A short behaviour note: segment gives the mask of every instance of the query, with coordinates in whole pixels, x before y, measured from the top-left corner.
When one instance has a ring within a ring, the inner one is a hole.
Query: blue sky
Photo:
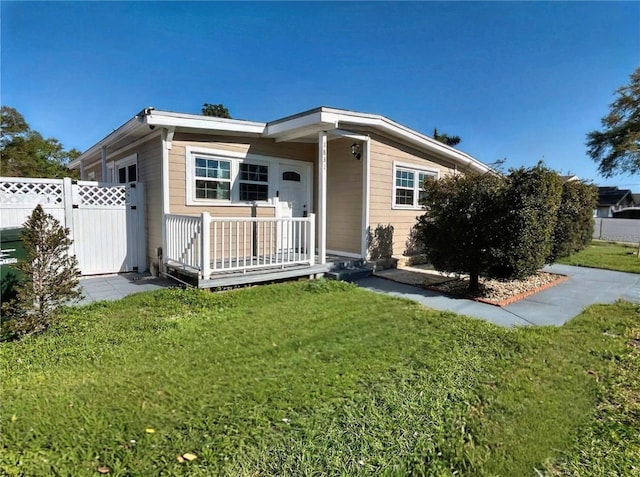
[[[640,193],[640,175],[603,179],[585,152],[585,133],[598,128],[614,97],[613,91],[627,82],[632,71],[640,65],[640,2],[557,2],[515,3],[503,2],[241,3],[170,2],[2,2],[1,103],[18,109],[34,129],[59,139],[68,148],[86,149],[145,107],[199,114],[203,102],[226,104],[234,118],[267,121],[323,105],[381,114],[430,136],[434,128],[463,138],[459,148],[487,163],[506,158],[506,167],[530,166],[543,159],[551,168],[602,184],[622,185]]]

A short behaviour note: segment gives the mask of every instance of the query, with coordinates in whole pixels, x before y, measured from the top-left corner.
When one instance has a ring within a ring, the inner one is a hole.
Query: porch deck
[[[169,269],[168,276],[182,281],[186,278],[199,288],[203,289],[243,285],[306,277],[318,278],[330,271],[347,266],[351,266],[354,262],[353,258],[334,255],[328,255],[326,264],[319,264],[317,255],[315,265],[301,264],[295,264],[282,266],[278,265],[251,270],[236,270],[214,272],[210,274],[208,278],[200,278],[198,269],[189,269],[178,263],[169,261],[167,265]],[[214,269],[213,262],[210,269]],[[357,262],[362,262],[356,259]]]
[[[316,257],[315,236],[315,217],[311,213],[309,217],[267,218],[210,217],[206,212],[198,216],[165,214],[166,242],[165,263],[169,276],[196,285],[200,288],[213,288],[265,282],[306,276],[316,277],[332,270],[346,261],[351,262],[350,258],[334,256]]]

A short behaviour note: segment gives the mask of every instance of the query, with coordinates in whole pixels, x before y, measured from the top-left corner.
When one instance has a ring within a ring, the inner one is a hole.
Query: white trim
[[[127,177],[129,180],[128,173],[128,166],[132,165],[136,165],[136,181],[131,181],[127,180],[123,183],[136,182],[139,180],[138,175],[139,175],[138,164],[138,152],[132,154],[117,161],[112,161],[113,166],[112,169],[112,182],[116,183],[120,183],[120,178],[119,173],[120,169],[125,168]]]
[[[168,140],[169,131],[165,128],[161,132],[162,148],[162,167],[161,171],[162,191],[162,202],[163,218],[161,227],[162,235],[162,263],[157,264],[162,272],[166,272],[167,256],[167,233],[165,216],[170,213],[169,173],[169,153]],[[149,250],[150,257],[154,257],[155,251]]]
[[[363,157],[363,192],[362,221],[361,254],[364,259],[368,258],[368,239],[370,223],[370,180],[371,158],[371,142],[369,137],[366,137],[363,146],[364,146]]]
[[[415,175],[417,173],[427,173],[431,175],[435,175],[437,181],[440,177],[440,170],[420,165],[397,161],[393,161],[392,182],[391,210],[422,210],[422,206],[418,202],[419,198],[420,186],[418,178]],[[395,203],[396,197],[396,173],[398,169],[407,170],[414,173],[414,187],[413,185],[414,195],[414,205],[399,205]]]
[[[208,116],[173,113],[153,110],[152,112],[144,116],[144,123],[150,125],[168,127],[166,126],[215,131],[240,132],[252,134],[263,134],[265,127],[265,123],[219,118]]]
[[[350,258],[356,258],[360,259],[363,258],[363,255],[356,253],[350,252],[340,251],[329,249],[325,251],[330,255],[335,255],[342,256]]]
[[[318,209],[317,213],[318,223],[317,231],[318,237],[318,244],[319,264],[326,264],[327,227],[327,138],[327,134],[324,130],[318,133],[318,196]]]
[[[369,136],[364,135],[340,129],[334,129],[328,132],[331,134],[338,137],[349,138],[354,140],[365,141],[369,141]]]
[[[94,181],[95,181],[95,175],[96,177],[95,171],[92,171],[87,174],[87,179],[83,178],[83,180]]]

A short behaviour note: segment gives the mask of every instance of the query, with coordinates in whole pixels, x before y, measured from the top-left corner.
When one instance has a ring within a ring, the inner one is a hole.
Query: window
[[[195,199],[209,199],[230,200],[231,184],[231,162],[215,159],[211,159],[195,156]]]
[[[241,163],[239,169],[239,199],[242,201],[261,201],[268,200],[269,196],[268,191],[268,180],[269,182],[268,166],[264,165],[245,163]]]
[[[253,156],[249,158],[245,153],[187,146],[186,151],[186,205],[196,205],[209,203],[223,205],[246,205],[256,202],[268,203],[276,188],[272,185],[276,177],[272,177],[272,159],[261,156]]]
[[[395,201],[396,205],[407,205],[414,206],[414,171],[396,170],[396,188]]]
[[[394,177],[395,175],[393,206],[399,208],[408,208],[415,209],[420,208],[420,202],[425,196],[425,192],[421,189],[425,180],[433,180],[438,178],[438,172],[433,170],[421,170],[408,165],[407,166],[394,164]]]
[[[115,183],[116,179],[118,183],[123,184],[137,181],[137,153],[120,160],[115,163],[115,171],[111,173],[116,175],[114,177],[112,174],[112,179]]]

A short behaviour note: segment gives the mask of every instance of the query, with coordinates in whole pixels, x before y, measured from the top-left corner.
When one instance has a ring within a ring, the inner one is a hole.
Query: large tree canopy
[[[222,104],[216,104],[204,103],[202,110],[202,114],[206,116],[218,117],[222,118],[231,119],[230,113],[226,107]]]
[[[626,173],[635,174],[640,172],[640,67],[630,75],[630,83],[620,88],[616,92],[617,96],[614,102],[610,104],[610,113],[601,120],[603,128],[601,131],[593,131],[587,134],[587,152],[592,159],[599,164],[599,172],[605,177],[610,177],[619,173]]]
[[[62,144],[55,138],[44,138],[39,132],[32,130],[21,114],[14,108],[2,105],[1,112],[1,119],[0,154],[2,159],[0,163],[0,175],[11,177],[58,178],[68,176],[77,176],[77,171],[72,171],[67,168],[67,163],[80,155],[77,149],[65,150]]]

